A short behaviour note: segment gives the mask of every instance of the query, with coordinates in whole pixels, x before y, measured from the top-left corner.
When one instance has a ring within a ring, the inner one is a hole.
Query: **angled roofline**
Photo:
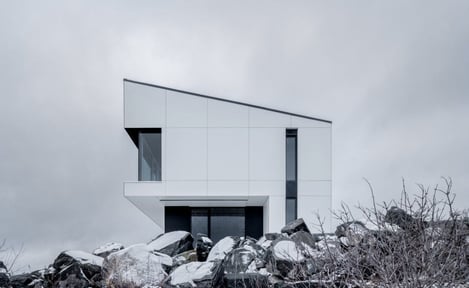
[[[187,91],[172,88],[153,84],[138,81],[125,78],[124,77],[123,81],[152,87],[159,88],[176,92],[188,94],[209,99],[227,102],[229,103],[241,105],[265,110],[289,115],[308,119],[323,122],[332,124],[332,121],[303,115],[279,110],[261,106],[240,102],[227,99],[219,98],[215,97]]]

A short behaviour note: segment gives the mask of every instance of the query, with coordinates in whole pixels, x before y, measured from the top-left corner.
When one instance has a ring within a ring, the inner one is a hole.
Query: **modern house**
[[[302,217],[310,227],[317,222],[317,212],[325,221],[326,230],[330,226],[331,190],[331,121],[316,118],[150,84],[124,79],[124,127],[138,149],[138,181],[124,182],[124,196],[156,223],[164,231],[183,230],[208,234],[215,241],[227,235],[251,236],[257,238],[268,232],[279,232],[286,222]]]

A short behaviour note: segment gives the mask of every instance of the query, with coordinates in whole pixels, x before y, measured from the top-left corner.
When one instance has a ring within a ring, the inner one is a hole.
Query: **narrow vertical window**
[[[149,132],[143,131],[139,132],[138,138],[139,156],[139,173],[138,177],[139,181],[161,181],[161,130],[157,131],[153,131]]]
[[[286,132],[286,223],[293,221],[297,218],[297,129],[287,129]]]

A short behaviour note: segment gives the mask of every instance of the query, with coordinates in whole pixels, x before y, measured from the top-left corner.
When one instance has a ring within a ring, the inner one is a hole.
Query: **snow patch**
[[[77,250],[69,250],[71,251],[66,251],[65,254],[73,258],[78,261],[82,264],[92,264],[100,266],[102,266],[103,262],[103,258],[89,253]]]
[[[161,235],[154,240],[149,243],[148,245],[151,249],[156,250],[160,250],[182,239],[188,235],[189,233],[185,231],[172,231],[174,232],[169,232]]]
[[[228,236],[219,241],[211,250],[207,258],[207,261],[219,260],[223,260],[225,256],[226,255],[233,250],[234,245],[236,244],[234,239],[232,237]]]
[[[284,240],[277,242],[273,248],[274,255],[280,259],[299,262],[304,260],[305,258],[301,252],[301,251],[293,241],[289,240]]]
[[[193,287],[197,287],[194,281],[199,281],[208,275],[210,275],[213,268],[215,264],[214,262],[189,262],[191,263],[184,264],[176,268],[171,274],[171,282],[170,280],[171,285],[178,285],[188,283]]]
[[[123,245],[119,243],[116,243],[113,242],[105,244],[104,245],[99,247],[92,252],[96,255],[108,252],[117,251],[123,249]]]

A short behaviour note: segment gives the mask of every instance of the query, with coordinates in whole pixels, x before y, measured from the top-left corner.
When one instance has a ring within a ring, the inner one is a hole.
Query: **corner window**
[[[138,172],[138,177],[139,181],[161,181],[161,138],[161,130],[157,131],[153,131],[149,132],[140,131],[138,135],[138,141],[139,157],[138,162],[139,167]]]

